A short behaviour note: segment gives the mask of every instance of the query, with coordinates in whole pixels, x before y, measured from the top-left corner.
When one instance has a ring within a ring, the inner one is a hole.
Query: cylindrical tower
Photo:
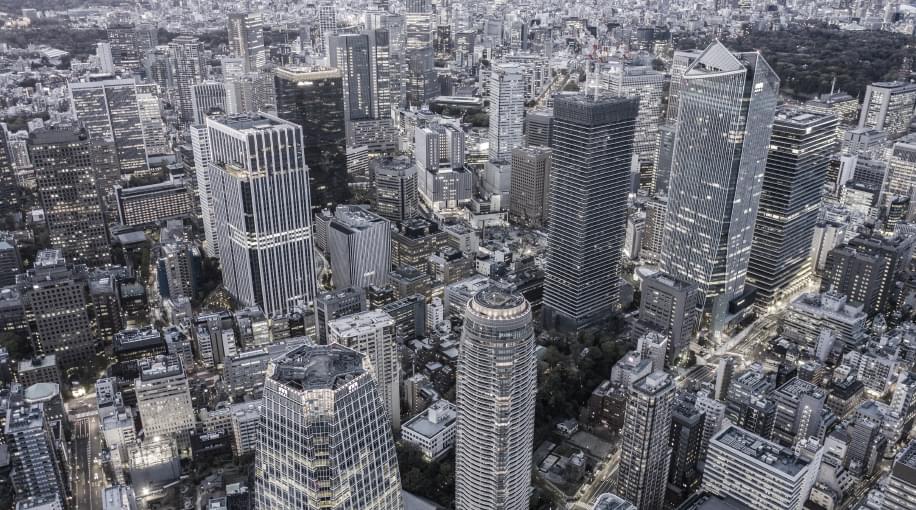
[[[523,510],[528,508],[536,390],[536,374],[535,341],[530,304],[520,295],[492,285],[477,293],[470,301],[465,313],[457,377],[457,402],[459,410],[456,451],[456,509],[461,510],[481,509],[494,510]]]

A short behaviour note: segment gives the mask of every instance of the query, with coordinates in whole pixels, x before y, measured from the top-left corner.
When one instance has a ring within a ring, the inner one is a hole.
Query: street
[[[77,399],[70,411],[71,421],[73,428],[72,440],[70,447],[70,476],[74,502],[77,509],[91,509],[101,507],[101,494],[104,487],[108,484],[101,463],[101,452],[103,447],[98,418],[94,412],[96,407],[88,402],[94,401],[94,394],[89,398]]]

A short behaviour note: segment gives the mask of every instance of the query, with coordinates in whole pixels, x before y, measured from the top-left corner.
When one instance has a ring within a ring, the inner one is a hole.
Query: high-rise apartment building
[[[332,267],[332,280],[336,288],[354,287],[363,288],[373,285],[384,286],[388,280],[388,273],[391,267],[391,224],[385,219],[359,206],[339,205],[334,213],[334,217],[328,227],[328,247],[330,263]]]
[[[396,326],[395,321],[389,314],[379,309],[345,316],[327,322],[328,343],[344,345],[366,356],[371,364],[371,368],[377,387],[379,395],[389,415],[393,430],[400,429],[400,364],[398,356],[398,346],[395,340]]]
[[[207,119],[211,159],[208,173],[212,194],[220,260],[226,289],[241,303],[247,306],[257,305],[267,314],[293,311],[311,302],[316,292],[309,186],[309,169],[304,158],[302,130],[299,126],[267,114],[250,114]]]
[[[267,49],[264,44],[263,25],[263,19],[260,14],[252,13],[234,13],[228,15],[228,37],[230,53],[235,57],[243,59],[245,72],[259,71],[267,62]]]
[[[804,288],[812,275],[810,256],[812,239],[818,216],[825,179],[832,152],[833,139],[837,123],[836,117],[788,110],[778,113],[774,121],[764,175],[759,207],[748,265],[747,282],[758,290],[755,305],[763,311],[772,306],[781,306],[796,293]]]
[[[127,175],[148,170],[143,132],[141,124],[136,85],[132,79],[113,79],[100,81],[80,82],[71,82],[69,86],[72,106],[75,114],[88,132],[91,139],[112,140],[115,146],[118,166],[122,175]]]
[[[334,69],[290,67],[282,67],[275,70],[275,78],[277,117],[301,126],[305,160],[313,181],[312,196],[315,206],[324,206],[330,203],[345,203],[350,196],[346,166],[346,134],[341,71]]]
[[[697,284],[704,297],[705,305],[711,316],[710,330],[715,334],[725,329],[728,323],[746,304],[742,300],[755,220],[761,191],[772,122],[775,113],[779,79],[758,52],[733,53],[717,41],[710,46],[689,66],[681,80],[678,120],[671,173],[664,246],[661,261],[662,270],[673,276]]]
[[[884,131],[889,139],[899,138],[907,133],[916,103],[916,84],[899,82],[879,82],[871,84],[867,87],[860,114],[858,127],[863,128],[872,128]]]
[[[710,441],[703,477],[702,489],[713,494],[731,497],[753,510],[768,510],[772,509],[799,510],[804,506],[818,473],[819,462],[798,457],[793,452],[739,427],[730,425],[716,434]]]
[[[523,123],[525,108],[525,80],[522,66],[514,63],[493,64],[490,73],[489,98],[489,125],[488,129],[489,149],[489,160],[494,161],[510,160],[512,149],[523,145]]]
[[[203,45],[196,37],[181,34],[169,42],[168,46],[174,65],[174,80],[178,94],[178,110],[181,120],[186,123],[190,123],[194,117],[191,86],[204,80],[205,76],[205,70],[203,60]]]
[[[549,148],[534,146],[513,148],[511,152],[511,183],[509,216],[511,220],[530,227],[542,228],[546,225],[549,218],[549,198],[551,171],[552,153]]]
[[[536,359],[534,355],[535,340],[530,305],[522,296],[491,285],[475,294],[465,310],[457,375],[457,404],[460,411],[456,441],[456,508],[475,509],[523,510],[528,508],[528,494],[531,478],[536,386]]]
[[[63,126],[55,128],[33,131],[28,139],[29,153],[38,189],[38,195],[45,213],[52,247],[61,249],[66,257],[91,265],[100,265],[110,262],[110,251],[107,228],[96,178],[97,169],[94,164],[93,143],[86,129],[74,126]]]
[[[634,99],[574,95],[557,97],[554,102],[553,160],[551,169],[550,238],[544,294],[544,323],[550,327],[573,330],[588,326],[603,318],[618,305],[619,258],[624,244],[627,201],[635,122],[638,111],[638,100]]]
[[[372,373],[371,364],[366,356],[346,347],[337,344],[325,346],[301,346],[268,364],[256,453],[255,499],[257,508],[296,510],[304,508],[386,510],[400,510],[403,506],[397,459],[389,420]]]
[[[640,510],[652,510],[663,507],[671,453],[669,442],[672,408],[675,392],[674,378],[664,372],[656,371],[633,383],[628,392],[622,437],[617,492]]]
[[[371,172],[374,177],[376,198],[375,210],[380,216],[394,222],[399,222],[417,216],[419,211],[418,194],[418,168],[408,157],[402,156],[400,157],[387,157],[374,160],[371,166]]]

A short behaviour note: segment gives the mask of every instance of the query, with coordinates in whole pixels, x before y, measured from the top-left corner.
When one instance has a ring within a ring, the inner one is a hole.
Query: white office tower
[[[208,172],[212,193],[220,261],[225,289],[243,306],[259,306],[266,315],[289,312],[311,302],[315,295],[314,255],[310,211],[309,170],[304,161],[302,131],[300,126],[267,114],[260,113],[207,119],[211,158]]]
[[[213,196],[209,176],[209,165],[211,160],[209,138],[209,131],[206,125],[191,125],[189,130],[195,167],[196,184],[205,238],[204,251],[211,257],[219,257],[219,251],[216,233],[216,220],[213,210]]]
[[[456,508],[460,510],[523,510],[528,508],[532,457],[536,379],[535,339],[530,305],[522,296],[493,285],[478,292],[469,302],[465,311],[457,374],[457,402],[459,413],[456,443]]]
[[[324,55],[328,44],[328,36],[337,33],[336,5],[330,4],[324,4],[318,5],[318,28],[317,43],[315,49],[316,53]]]
[[[137,84],[136,89],[136,94],[139,111],[140,125],[147,156],[167,154],[171,151],[166,135],[165,125],[163,121],[160,106],[158,84]]]
[[[818,474],[820,462],[796,456],[793,452],[741,428],[732,425],[727,427],[715,435],[710,442],[703,477],[702,490],[721,496],[728,496],[742,503],[752,510],[798,510],[803,508]]]
[[[665,372],[656,371],[635,382],[629,389],[623,427],[617,491],[620,496],[631,502],[640,510],[653,510],[664,507],[665,490],[671,453],[668,441],[671,424],[671,412],[676,388],[672,377]]]
[[[494,161],[509,161],[513,148],[522,146],[523,140],[523,129],[525,93],[525,80],[523,70],[519,64],[510,63],[494,64],[491,69],[489,99],[490,103],[488,135],[489,139],[489,160]]]
[[[710,330],[719,334],[741,306],[755,222],[762,186],[768,147],[777,100],[779,79],[758,52],[732,53],[718,41],[711,45],[687,69],[682,79],[677,129],[670,180],[669,197],[661,262],[662,269],[670,275],[698,285],[710,316]]]
[[[179,357],[174,355],[143,359],[139,363],[139,377],[135,382],[137,405],[146,438],[151,438],[158,435],[177,434],[186,433],[194,428],[195,417],[187,379]]]
[[[266,375],[256,458],[256,509],[289,510],[314,509],[335,510],[402,510],[401,485],[391,428],[372,376],[370,362],[363,354],[339,345],[302,346],[269,363]]]
[[[226,112],[226,90],[223,82],[213,81],[205,81],[191,86],[191,94],[192,120],[194,124],[203,124],[208,116],[222,114]]]
[[[228,39],[230,52],[233,57],[242,58],[245,72],[259,71],[267,62],[267,50],[264,43],[263,28],[263,19],[260,14],[244,13],[235,13],[228,16]]]
[[[400,365],[395,338],[395,321],[389,314],[379,310],[375,310],[345,316],[328,322],[328,342],[343,345],[366,355],[371,364],[371,370],[375,379],[380,397],[389,415],[394,430],[400,429]]]
[[[351,287],[363,288],[373,285],[383,287],[387,282],[390,268],[391,228],[387,220],[359,206],[341,205],[336,209],[328,227],[328,248],[334,287],[340,289]]]

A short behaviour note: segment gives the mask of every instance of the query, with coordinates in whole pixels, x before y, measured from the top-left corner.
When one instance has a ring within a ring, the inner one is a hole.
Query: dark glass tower
[[[618,300],[618,262],[624,242],[629,177],[638,104],[637,98],[576,96],[557,96],[554,105],[552,184],[550,206],[549,250],[544,295],[544,322],[547,327],[568,330],[577,330],[591,325],[605,317],[616,307]]]
[[[312,202],[317,207],[323,207],[331,203],[344,203],[349,199],[350,193],[347,184],[346,155],[346,137],[344,99],[341,74],[337,69],[292,67],[282,67],[275,70],[275,80],[277,115],[282,119],[302,126],[305,161],[310,170]]]
[[[811,275],[810,249],[828,166],[830,161],[837,119],[833,116],[793,111],[785,111],[778,114],[774,120],[748,268],[747,283],[759,289],[755,306],[763,310],[784,301],[806,285]]]

